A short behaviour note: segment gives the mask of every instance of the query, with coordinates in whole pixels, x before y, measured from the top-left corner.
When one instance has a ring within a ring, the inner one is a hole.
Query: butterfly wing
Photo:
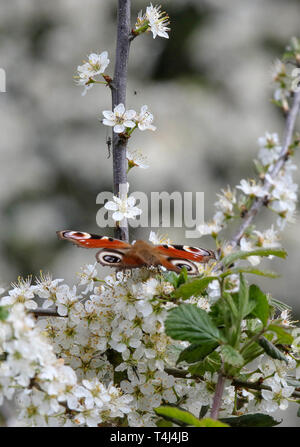
[[[215,259],[215,255],[213,251],[205,249],[200,248],[181,245],[176,245],[166,244],[164,245],[159,245],[155,247],[155,251],[160,255],[161,265],[163,265],[166,269],[174,271],[179,272],[184,268],[186,268],[188,275],[195,275],[200,274],[196,263],[206,263],[211,259]]]
[[[118,250],[127,249],[131,248],[131,245],[127,243],[120,240],[105,236],[102,236],[80,231],[65,230],[61,231],[57,231],[57,235],[59,239],[67,240],[81,247],[86,248],[103,248],[114,249]]]
[[[211,259],[215,259],[215,253],[211,250],[183,245],[164,244],[166,245],[159,245],[155,246],[155,250],[159,253],[166,256],[176,258],[190,260],[199,263],[206,263]]]
[[[144,266],[155,266],[162,265],[168,270],[174,271],[178,273],[185,267],[189,275],[194,275],[198,274],[198,269],[196,263],[206,263],[211,259],[215,259],[215,255],[213,251],[205,249],[181,245],[174,245],[168,244],[154,246],[142,241],[137,241],[136,245],[132,245],[120,240],[105,236],[102,236],[85,232],[69,230],[57,231],[58,239],[68,240],[80,247],[89,248],[98,248],[102,249],[96,255],[97,261],[103,265],[125,269],[138,268]]]
[[[128,253],[127,254],[128,250],[121,250],[103,249],[96,253],[96,258],[98,262],[104,266],[116,267],[119,269],[125,269],[140,268],[146,265],[143,259],[137,254],[132,253]]]

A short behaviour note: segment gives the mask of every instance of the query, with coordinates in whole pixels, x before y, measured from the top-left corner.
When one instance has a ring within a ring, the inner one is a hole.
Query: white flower
[[[247,180],[243,179],[240,181],[240,185],[239,185],[235,187],[239,189],[246,195],[254,196],[259,197],[263,197],[267,195],[267,193],[264,189],[263,185],[257,185],[255,181],[256,180],[245,181]]]
[[[219,199],[216,203],[215,201],[215,206],[227,216],[232,216],[234,213],[234,204],[236,204],[236,195],[235,191],[231,191],[231,188],[228,186],[226,190],[224,189],[221,190],[222,194],[218,194],[216,195],[220,198]]]
[[[129,167],[133,167],[136,166],[140,168],[145,169],[149,168],[147,158],[141,151],[135,150],[136,151],[131,151],[127,150],[126,155],[126,159],[127,157]]]
[[[257,235],[258,239],[258,243],[257,243],[260,247],[269,248],[273,248],[280,247],[280,243],[279,241],[280,237],[278,231],[274,230],[274,226],[272,224],[271,228],[268,229],[263,232],[257,231],[259,230],[254,230],[253,233]]]
[[[100,54],[92,53],[88,56],[88,61],[81,65],[77,67],[78,75],[74,77],[77,78],[77,85],[84,86],[84,90],[82,96],[86,94],[87,90],[91,88],[95,81],[94,77],[105,72],[106,69],[109,64],[110,60],[108,58],[108,54],[106,50]]]
[[[54,304],[56,303],[56,293],[58,288],[58,284],[64,281],[63,279],[57,279],[53,280],[51,275],[49,273],[45,275],[41,273],[39,278],[36,279],[35,294],[39,296],[41,298],[45,299],[42,306],[44,309],[48,308]]]
[[[290,310],[283,310],[280,315],[281,323],[283,326],[287,327],[291,327],[295,326],[292,324],[297,322],[291,320]]]
[[[213,280],[213,281],[209,283],[207,291],[209,298],[215,301],[221,296],[220,284],[218,280]]]
[[[240,247],[242,251],[249,251],[247,252],[254,250],[255,248],[250,240],[248,239],[244,236],[240,241]],[[251,256],[247,258],[250,263],[254,266],[259,264],[261,259],[260,258],[259,256]]]
[[[279,146],[279,138],[277,133],[274,133],[272,134],[266,131],[265,136],[261,137],[258,138],[258,142],[260,147],[265,147],[270,149],[275,147],[278,146]]]
[[[122,199],[113,195],[113,201],[108,202],[103,206],[107,209],[114,212],[112,215],[113,220],[120,221],[125,218],[134,218],[142,213],[142,210],[135,206],[136,200],[132,195],[131,197]]]
[[[136,116],[136,112],[133,110],[125,110],[125,105],[121,103],[115,107],[113,112],[111,111],[104,111],[102,112],[105,118],[102,121],[103,125],[112,126],[115,133],[120,133],[124,132],[128,128],[134,128],[136,125],[133,120]]]
[[[143,131],[147,129],[155,131],[156,127],[152,125],[152,122],[154,118],[152,114],[148,111],[148,106],[144,104],[141,108],[140,114],[139,114],[135,117],[135,121],[141,131]]]
[[[58,289],[56,294],[57,300],[56,304],[57,306],[57,311],[60,316],[64,316],[68,315],[68,313],[72,308],[78,301],[81,295],[77,295],[76,285],[71,290],[68,285],[61,285]]]
[[[218,211],[220,212],[215,213],[213,220],[205,224],[199,225],[197,229],[201,235],[212,235],[214,236],[218,234],[222,229],[224,225],[224,216],[223,212]]]
[[[81,269],[81,273],[79,273],[80,278],[79,286],[86,285],[87,285],[86,289],[81,293],[85,294],[92,291],[94,286],[94,282],[97,277],[97,262],[93,263],[95,264],[86,265]]]
[[[8,292],[10,296],[5,296],[0,299],[0,305],[4,306],[7,305],[13,305],[17,303],[23,303],[26,309],[37,309],[37,302],[33,300],[34,296],[35,286],[31,286],[31,277],[29,277],[25,280],[20,278],[17,284],[12,284],[13,289]]]
[[[258,156],[259,159],[263,165],[263,166],[267,166],[275,162],[279,157],[282,149],[279,142],[279,138],[277,133],[270,134],[269,132],[266,132],[264,137],[258,137],[258,141],[260,148]]]
[[[165,38],[169,38],[168,34],[167,32],[171,29],[166,25],[169,25],[168,16],[166,13],[161,11],[161,6],[154,6],[151,4],[146,8],[146,12],[145,16],[146,18],[149,22],[149,26],[152,33],[154,39],[158,36]]]
[[[261,390],[262,396],[266,402],[263,402],[262,404],[266,411],[272,412],[277,410],[278,408],[285,411],[288,407],[288,402],[287,398],[291,396],[294,391],[294,387],[286,385],[282,387],[278,381],[273,378],[269,378],[264,381],[264,384],[271,387],[272,390]]]
[[[149,240],[152,244],[157,245],[166,244],[170,244],[172,243],[170,239],[165,235],[160,235],[156,233],[153,231],[151,231],[149,236]]]

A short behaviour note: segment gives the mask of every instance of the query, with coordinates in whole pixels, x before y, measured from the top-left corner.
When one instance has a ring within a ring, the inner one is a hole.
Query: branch
[[[126,106],[126,93],[129,50],[130,20],[130,14],[131,0],[118,0],[118,13],[117,34],[116,57],[115,63],[114,78],[111,84],[112,100],[112,108],[113,108],[122,102]],[[127,184],[127,165],[126,154],[127,140],[112,132],[113,152],[113,169],[114,195],[119,196],[120,184]],[[117,227],[115,231],[115,236],[119,239],[129,241],[128,224],[125,218],[122,222],[122,227]]]
[[[259,391],[262,390],[267,390],[272,391],[272,389],[270,386],[262,384],[263,383],[257,382],[249,382],[236,380],[232,380],[232,385],[238,388],[241,387],[241,388],[257,390]],[[295,390],[292,394],[292,397],[299,398],[300,398],[300,392],[296,391]]]
[[[222,398],[224,390],[225,382],[226,378],[221,371],[218,376],[218,379],[216,388],[212,405],[210,417],[217,420],[219,415],[220,405],[221,407]]]
[[[238,388],[253,389],[259,391],[264,390],[268,390],[272,391],[271,387],[260,382],[259,381],[255,382],[250,382],[232,379],[231,385]],[[205,378],[197,375],[192,375],[187,371],[182,369],[176,368],[165,368],[165,372],[170,375],[176,378],[188,379],[192,379],[196,381],[203,381]],[[291,396],[300,399],[300,391],[294,391]]]
[[[292,106],[287,115],[284,135],[283,142],[283,146],[279,158],[271,171],[269,175],[272,180],[275,179],[284,164],[287,160],[289,156],[289,147],[292,142],[293,133],[297,116],[299,112],[300,102],[300,92],[294,93],[294,98]],[[247,213],[245,214],[243,222],[236,233],[233,237],[230,243],[233,247],[239,244],[241,238],[242,238],[245,231],[249,226],[258,212],[264,204],[267,198],[267,195],[271,186],[271,182],[265,179],[264,182],[264,188],[266,193],[265,197],[257,198],[255,199]]]
[[[28,311],[33,314],[38,317],[40,316],[55,317],[65,317],[63,316],[58,314],[57,310],[55,309],[51,309],[35,308],[37,309],[32,309]]]

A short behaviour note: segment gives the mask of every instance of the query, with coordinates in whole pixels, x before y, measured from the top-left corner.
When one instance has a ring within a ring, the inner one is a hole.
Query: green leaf
[[[171,406],[161,406],[154,409],[154,410],[156,414],[163,417],[168,420],[173,422],[178,425],[195,426],[197,427],[202,426],[198,424],[200,424],[200,420],[197,418],[191,413],[187,411]]]
[[[188,341],[191,343],[210,343],[214,342],[218,343],[222,340],[222,336],[219,330],[212,321],[206,311],[199,309],[196,305],[188,304],[184,304],[171,310],[165,322],[165,328],[166,334],[174,339]]]
[[[258,341],[259,344],[269,356],[275,359],[282,360],[288,363],[287,359],[286,358],[280,350],[272,343],[264,337],[260,337]]]
[[[200,427],[229,427],[229,425],[225,423],[220,421],[221,420],[217,420],[209,418],[205,418],[200,420],[200,425],[197,426]]]
[[[294,339],[292,335],[290,334],[280,326],[278,326],[275,324],[270,324],[268,327],[268,331],[270,331],[276,333],[277,337],[276,344],[283,344],[290,345],[292,344]]]
[[[263,325],[261,321],[257,318],[248,318],[246,322],[246,328],[249,333],[250,331],[250,335],[254,336],[253,335],[258,333],[262,331],[263,327]]]
[[[185,410],[180,409],[176,407],[170,406],[161,406],[154,409],[156,414],[163,417],[167,420],[171,421],[178,425],[190,426],[197,427],[228,427],[228,425],[223,422],[215,420],[210,418],[200,419],[196,418],[193,414]]]
[[[200,411],[199,415],[199,419],[200,419],[204,418],[208,411],[209,411],[210,407],[209,405],[202,405]]]
[[[177,298],[182,297],[180,298],[186,299],[190,298],[192,295],[197,296],[201,294],[208,286],[210,282],[219,278],[217,277],[205,277],[203,278],[198,278],[194,280],[192,280],[182,285],[174,292],[174,296]]]
[[[156,426],[159,427],[173,427],[173,423],[172,422],[162,418],[163,419],[160,419],[156,422]]]
[[[280,275],[275,272],[257,269],[252,267],[237,267],[239,268],[234,268],[220,275],[220,277],[225,277],[232,274],[244,273],[253,274],[260,276],[268,277],[273,278],[278,278]]]
[[[238,295],[238,313],[241,320],[245,317],[246,317],[249,312],[249,290],[245,280],[242,274],[240,274],[240,285]]]
[[[166,281],[171,283],[174,287],[175,289],[179,287],[179,286],[183,284],[188,280],[188,276],[186,268],[183,268],[180,273],[181,274],[177,274],[174,272],[168,272],[164,277]]]
[[[177,364],[183,361],[187,362],[188,363],[193,363],[197,362],[201,360],[213,351],[218,345],[218,343],[213,341],[214,342],[208,342],[204,344],[193,343],[181,352],[176,363]]]
[[[278,425],[283,421],[281,420],[277,420],[269,415],[260,413],[253,414],[249,414],[236,417],[223,418],[220,420],[228,424],[232,427],[270,427]]]
[[[2,321],[6,320],[9,314],[9,312],[8,307],[4,306],[0,306],[0,321]]]
[[[244,362],[244,359],[242,355],[235,349],[231,346],[227,344],[228,345],[225,345],[221,346],[221,352],[224,362],[237,367],[242,366]]]
[[[213,351],[212,353],[207,356],[204,360],[197,363],[189,367],[188,370],[192,375],[203,376],[205,372],[209,372],[213,373],[219,371],[221,367],[221,358],[220,354],[216,351]]]
[[[261,257],[273,255],[281,258],[285,258],[287,254],[285,250],[281,249],[273,249],[260,248],[250,251],[238,251],[229,255],[225,256],[222,261],[223,265],[225,266],[229,266],[239,259],[246,259],[247,257],[254,256],[259,256]]]
[[[258,318],[262,322],[264,326],[266,326],[269,318],[270,312],[270,307],[266,295],[261,291],[259,287],[254,284],[250,286],[249,291],[249,296],[250,300],[254,300],[256,304],[254,310],[253,308],[252,314]]]
[[[170,283],[176,288],[178,287],[178,275],[174,272],[168,272],[164,277],[165,280]]]

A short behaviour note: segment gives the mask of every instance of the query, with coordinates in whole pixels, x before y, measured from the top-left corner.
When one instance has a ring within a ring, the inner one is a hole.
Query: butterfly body
[[[211,259],[215,259],[215,255],[213,251],[206,249],[181,245],[164,244],[162,245],[154,245],[143,240],[139,240],[132,244],[127,243],[123,241],[105,236],[101,236],[84,232],[67,230],[57,232],[58,238],[70,241],[81,247],[90,248],[101,248],[96,254],[96,258],[99,263],[105,266],[116,267],[119,269],[128,269],[154,266],[155,267],[162,266],[171,271],[180,272],[184,266],[190,275],[194,275],[198,274],[198,270],[197,263],[206,263]]]

